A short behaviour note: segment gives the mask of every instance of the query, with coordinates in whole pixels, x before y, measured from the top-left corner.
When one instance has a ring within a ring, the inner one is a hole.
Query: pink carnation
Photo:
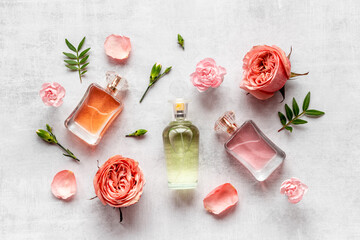
[[[220,86],[223,81],[226,70],[225,68],[221,66],[217,66],[215,60],[211,58],[206,58],[202,60],[196,65],[196,69],[195,72],[190,75],[190,79],[194,86],[201,92],[205,91],[209,88],[216,88]]]
[[[62,98],[63,99],[65,95],[65,90],[59,83],[53,82],[55,83],[44,83],[41,88],[40,93],[39,93],[42,100],[46,105],[56,107],[60,106],[63,102]]]
[[[289,202],[295,204],[302,200],[304,194],[306,193],[308,188],[307,185],[303,184],[299,179],[292,177],[294,178],[289,179],[284,181],[281,186],[280,191],[281,194],[285,194],[288,198]]]

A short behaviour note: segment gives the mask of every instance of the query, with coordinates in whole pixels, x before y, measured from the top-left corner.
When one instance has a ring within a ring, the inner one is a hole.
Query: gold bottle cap
[[[235,122],[235,115],[233,111],[226,111],[215,123],[214,130],[218,132],[222,132],[224,131],[230,134],[232,134],[238,127]]]

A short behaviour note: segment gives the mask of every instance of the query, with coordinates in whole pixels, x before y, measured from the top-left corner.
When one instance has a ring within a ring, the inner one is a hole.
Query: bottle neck
[[[237,130],[238,126],[237,127],[236,123],[232,123],[225,118],[222,118],[221,120],[227,128],[226,132],[230,134],[231,135]]]

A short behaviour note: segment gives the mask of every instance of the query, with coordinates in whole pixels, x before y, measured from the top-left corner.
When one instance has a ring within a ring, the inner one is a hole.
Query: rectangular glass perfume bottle
[[[263,134],[253,121],[249,120],[245,122],[239,128],[235,123],[235,115],[233,111],[228,111],[215,122],[215,131],[224,131],[231,135],[224,145],[226,150],[234,157],[243,164],[258,181],[264,181],[279,167],[286,157],[285,153]]]
[[[198,179],[199,137],[199,129],[186,119],[187,115],[188,103],[182,99],[176,99],[173,103],[174,117],[175,119],[163,130],[163,141],[166,161],[168,180],[168,187],[171,189],[185,189],[196,188]]]
[[[114,72],[108,71],[106,77],[108,83],[106,89],[94,83],[89,86],[85,94],[75,109],[65,121],[66,128],[89,145],[97,145],[108,128],[115,118],[119,115],[123,108],[123,102],[120,94],[127,89],[127,80]]]

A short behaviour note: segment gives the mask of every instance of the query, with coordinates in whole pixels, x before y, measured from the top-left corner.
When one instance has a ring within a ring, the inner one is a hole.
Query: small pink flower
[[[302,200],[304,194],[307,192],[308,188],[306,184],[301,183],[299,179],[292,177],[294,178],[289,179],[284,181],[281,186],[280,191],[281,194],[285,194],[288,198],[289,202],[295,204]]]
[[[77,189],[75,176],[73,172],[68,170],[64,170],[59,172],[55,175],[51,185],[51,190],[54,196],[60,199],[64,199],[64,200],[68,199],[73,196],[76,192]]]
[[[131,49],[131,45],[130,38],[123,36],[112,34],[107,37],[104,43],[105,53],[110,57],[116,60],[126,60],[129,56]]]
[[[190,79],[194,86],[201,92],[206,91],[209,87],[215,88],[219,87],[223,81],[226,70],[225,68],[221,66],[217,66],[215,60],[211,58],[206,58],[202,60],[196,65],[196,69],[195,72],[190,75]]]
[[[236,190],[230,183],[226,183],[217,187],[213,190],[204,198],[203,203],[206,210],[213,214],[217,215],[221,213],[235,205],[238,201],[238,195]]]
[[[56,107],[60,106],[63,102],[62,98],[63,99],[65,95],[65,90],[59,83],[53,82],[55,83],[45,83],[43,84],[39,93],[42,100],[46,105]]]

